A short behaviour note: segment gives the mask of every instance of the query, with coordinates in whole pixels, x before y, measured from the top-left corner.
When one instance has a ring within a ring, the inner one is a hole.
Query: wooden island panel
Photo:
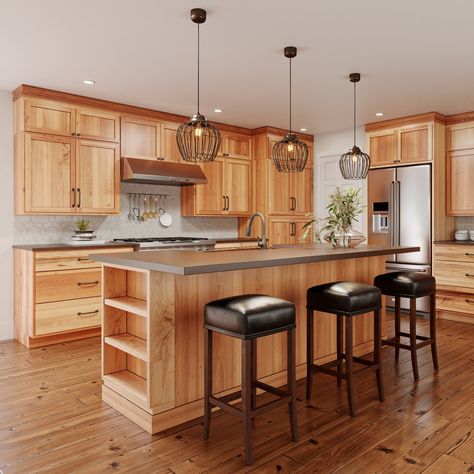
[[[145,362],[104,343],[104,364],[112,356],[112,365],[107,365],[106,375],[125,370],[139,376],[144,385],[138,392],[146,387],[147,392],[140,399],[134,392],[133,382],[123,390],[112,377],[104,381],[103,400],[152,434],[203,415],[203,334],[204,306],[208,301],[244,293],[262,293],[280,297],[296,303],[297,313],[297,378],[303,378],[306,372],[306,291],[309,287],[330,281],[349,280],[371,283],[375,275],[385,272],[385,255],[252,269],[185,275],[139,269],[140,278],[133,277],[135,269],[123,267],[104,267],[104,297],[124,295],[147,298],[147,318],[132,315],[116,308],[110,308],[119,319],[126,313],[126,326],[115,321],[113,334],[126,332],[146,340],[148,358]],[[241,359],[239,340],[216,334],[214,345],[214,392],[224,395],[240,388]],[[271,384],[284,385],[286,376],[286,342],[282,333],[258,339],[258,377]],[[316,361],[320,363],[334,358],[336,347],[336,317],[317,312],[315,321]],[[358,355],[372,351],[372,314],[354,317],[354,350]],[[106,331],[108,310],[104,305],[104,335],[109,336],[111,331]]]

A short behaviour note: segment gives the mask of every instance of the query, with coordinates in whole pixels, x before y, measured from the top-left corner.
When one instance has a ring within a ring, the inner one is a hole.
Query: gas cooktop
[[[172,248],[187,248],[191,247],[202,248],[202,247],[211,248],[215,245],[216,241],[207,238],[195,237],[148,237],[146,238],[128,238],[114,239],[115,242],[120,242],[133,243],[138,245],[140,249],[149,249]]]

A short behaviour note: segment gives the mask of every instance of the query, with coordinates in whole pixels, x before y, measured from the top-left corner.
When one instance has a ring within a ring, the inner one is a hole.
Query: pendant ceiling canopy
[[[215,160],[221,143],[221,136],[218,128],[206,120],[205,116],[200,113],[200,57],[199,26],[206,21],[206,11],[199,8],[195,8],[191,10],[191,20],[197,25],[197,112],[188,122],[181,125],[176,132],[177,144],[183,160],[190,162],[206,162]]]
[[[292,117],[292,66],[292,60],[297,54],[297,48],[292,46],[284,47],[284,56],[289,59],[289,111],[289,130],[282,140],[278,142],[273,146],[272,153],[272,158],[278,171],[283,172],[300,172],[304,170],[308,159],[308,145],[297,138],[296,134],[292,132],[292,125],[291,121]]]
[[[356,144],[356,83],[360,81],[360,73],[351,73],[349,77],[350,81],[354,84],[353,104],[354,122],[354,145],[349,151],[349,152],[342,155],[339,160],[339,165],[342,176],[346,179],[351,180],[366,179],[370,165],[370,159],[369,155],[363,152]]]

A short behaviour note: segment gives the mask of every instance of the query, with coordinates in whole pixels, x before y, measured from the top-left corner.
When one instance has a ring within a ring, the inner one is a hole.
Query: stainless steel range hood
[[[121,180],[124,182],[153,184],[170,185],[179,186],[195,184],[206,184],[207,180],[201,168],[197,165],[143,159],[129,158],[122,158],[121,163]]]

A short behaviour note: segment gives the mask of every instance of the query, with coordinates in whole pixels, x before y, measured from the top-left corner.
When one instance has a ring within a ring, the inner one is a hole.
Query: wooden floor
[[[253,469],[258,472],[418,473],[449,473],[474,472],[474,325],[439,320],[438,330],[440,371],[434,375],[428,346],[419,352],[420,382],[413,383],[409,354],[403,350],[398,366],[393,359],[394,349],[383,349],[386,402],[377,402],[373,374],[362,375],[356,386],[358,416],[348,417],[344,385],[338,391],[334,379],[324,375],[316,376],[313,404],[309,405],[304,400],[304,382],[298,384],[299,443],[290,443],[286,411],[277,409],[262,416],[255,423],[254,440],[256,464],[250,468],[244,465],[240,422],[229,414],[218,414],[213,418],[210,440],[203,442],[201,419],[166,433],[151,436],[100,401],[99,342],[97,338],[30,350],[13,341],[0,344],[0,470],[4,473],[52,472],[56,473],[97,472],[174,473],[204,472],[235,473]],[[420,321],[420,332],[427,334],[426,322]]]

